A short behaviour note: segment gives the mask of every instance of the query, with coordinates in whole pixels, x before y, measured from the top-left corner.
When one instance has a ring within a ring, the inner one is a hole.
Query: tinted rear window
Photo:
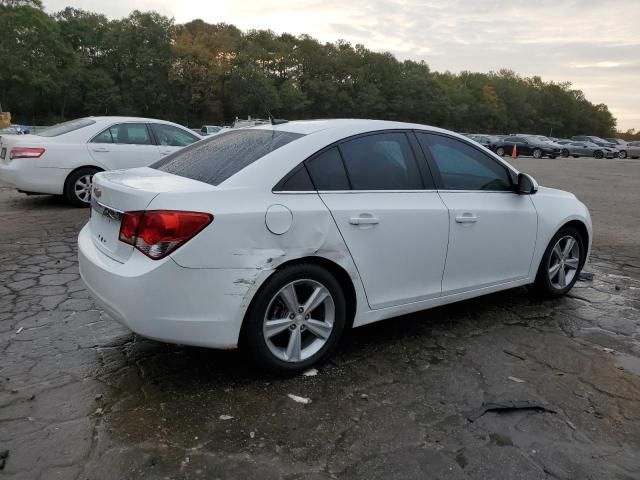
[[[258,159],[303,136],[297,133],[257,129],[241,129],[233,131],[222,133],[195,143],[151,165],[152,168],[213,185],[217,185],[229,178]]]
[[[65,134],[96,123],[95,120],[87,118],[82,118],[61,123],[45,129],[38,133],[37,132],[37,136],[48,137],[54,137]]]

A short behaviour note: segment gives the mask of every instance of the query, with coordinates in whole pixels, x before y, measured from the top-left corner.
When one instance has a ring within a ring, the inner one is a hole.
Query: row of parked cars
[[[466,134],[465,135],[501,156],[514,154],[518,156],[532,156],[536,158],[548,157],[553,158],[560,157],[568,157],[621,158],[640,158],[640,141],[630,142],[615,138],[603,139],[597,136],[579,135],[566,139],[527,134],[504,135]]]

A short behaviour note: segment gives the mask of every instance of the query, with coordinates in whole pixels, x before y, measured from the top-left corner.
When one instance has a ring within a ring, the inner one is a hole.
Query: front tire
[[[496,150],[496,154],[501,157],[504,156],[505,152],[505,151],[503,147],[498,147]]]
[[[241,341],[241,347],[246,349],[260,367],[277,374],[293,374],[301,372],[327,359],[337,347],[346,323],[346,301],[342,288],[334,276],[324,268],[314,264],[295,264],[287,267],[273,274],[255,296],[245,317]]]
[[[586,250],[583,239],[577,230],[571,227],[564,227],[557,232],[551,240],[541,260],[534,285],[539,292],[551,296],[560,296],[569,292],[577,280],[585,260]]]
[[[561,156],[565,158],[569,157],[570,153],[568,149],[562,149],[561,154]]]
[[[76,207],[90,207],[91,201],[92,177],[101,170],[91,167],[83,167],[72,172],[67,178],[65,182],[64,190],[63,194],[68,203]]]
[[[603,158],[604,155],[602,151],[598,150],[594,152],[594,158],[599,159]]]
[[[622,149],[619,153],[618,158],[623,159],[627,158],[627,152],[623,150]]]

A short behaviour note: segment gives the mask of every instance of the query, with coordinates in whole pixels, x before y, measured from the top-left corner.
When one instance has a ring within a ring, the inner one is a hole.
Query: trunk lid
[[[132,254],[134,247],[118,240],[122,215],[126,212],[145,210],[154,198],[161,193],[210,190],[215,188],[210,185],[146,167],[136,169],[102,172],[93,176],[92,204],[91,211],[90,228],[93,241],[97,248],[111,258],[123,264]]]

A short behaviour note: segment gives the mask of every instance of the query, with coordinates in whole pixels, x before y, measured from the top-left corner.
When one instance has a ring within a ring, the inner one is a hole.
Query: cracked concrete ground
[[[27,197],[0,187],[0,452],[10,451],[0,478],[24,479],[365,478],[518,479],[640,479],[640,208],[640,161],[519,159],[516,166],[535,175],[543,184],[573,190],[591,208],[596,230],[593,254],[586,269],[595,279],[579,283],[568,297],[544,301],[521,288],[360,328],[348,335],[331,363],[320,368],[317,375],[275,380],[254,371],[238,353],[167,345],[134,336],[96,309],[78,278],[75,245],[76,234],[87,218],[87,211],[72,209],[53,197]],[[489,412],[472,422],[468,418],[484,401],[535,400],[552,407],[557,413],[528,410],[501,413]],[[307,406],[291,400],[289,393],[312,399]]]

